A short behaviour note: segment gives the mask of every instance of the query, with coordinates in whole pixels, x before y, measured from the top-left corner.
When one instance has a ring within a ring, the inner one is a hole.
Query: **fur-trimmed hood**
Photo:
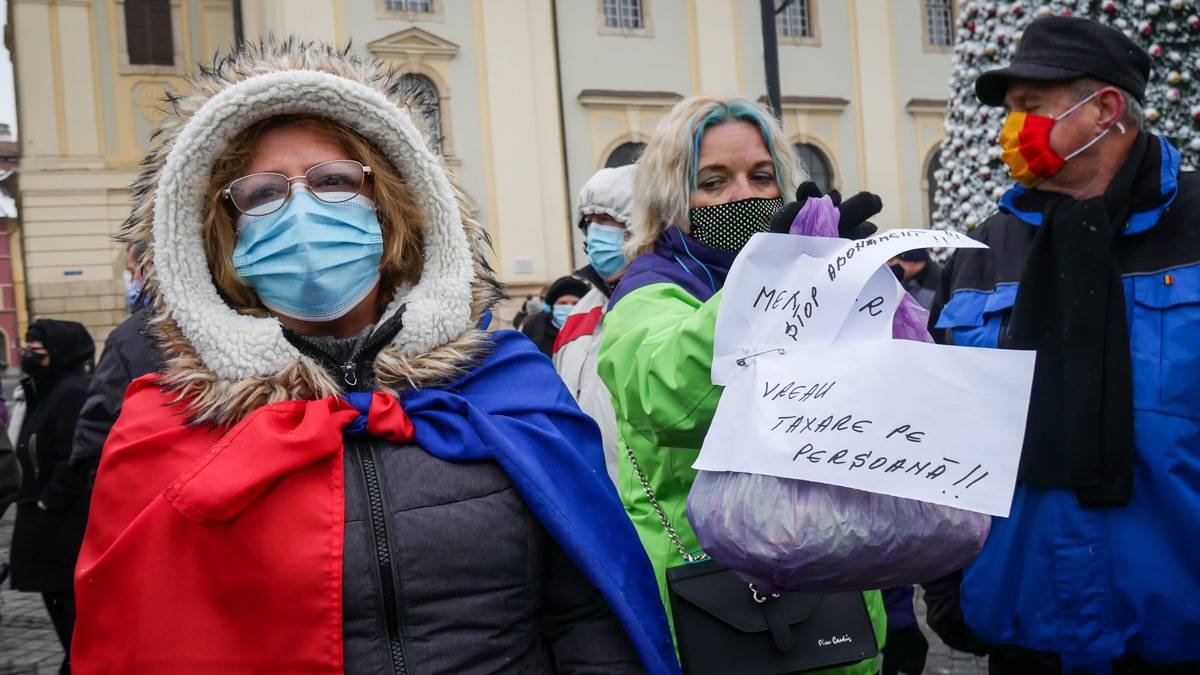
[[[405,306],[404,326],[374,363],[380,388],[395,390],[425,387],[447,381],[471,366],[488,341],[478,324],[483,313],[504,295],[484,256],[490,245],[484,230],[467,215],[462,196],[450,181],[440,158],[431,150],[422,115],[427,103],[405,93],[399,75],[378,62],[321,44],[271,40],[240,50],[199,71],[191,80],[191,94],[169,98],[168,114],[158,133],[160,144],[145,158],[143,171],[133,188],[133,210],[121,237],[128,242],[146,241],[146,291],[153,302],[153,326],[168,357],[165,384],[188,404],[195,421],[230,425],[258,407],[283,400],[320,398],[341,393],[339,383],[287,341],[277,320],[240,314],[224,302],[212,280],[200,235],[210,195],[205,193],[215,160],[238,134],[256,121],[283,114],[315,114],[346,125],[374,144],[414,186],[416,202],[423,215],[424,273],[414,285],[398,287],[384,314],[384,320]]]

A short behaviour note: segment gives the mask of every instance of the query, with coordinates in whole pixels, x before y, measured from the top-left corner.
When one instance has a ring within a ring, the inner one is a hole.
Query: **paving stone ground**
[[[12,591],[7,580],[0,589],[0,675],[46,675],[57,672],[62,659],[62,651],[40,594]],[[15,509],[10,508],[8,514],[0,522],[0,560],[7,560],[12,533]]]

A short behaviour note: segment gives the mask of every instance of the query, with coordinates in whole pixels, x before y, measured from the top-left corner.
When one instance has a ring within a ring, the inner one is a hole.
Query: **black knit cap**
[[[975,82],[976,97],[987,106],[1002,106],[1010,80],[1060,81],[1089,77],[1123,89],[1144,104],[1146,86],[1151,66],[1151,59],[1148,53],[1119,30],[1089,19],[1055,16],[1035,20],[1026,28],[1010,67],[984,73]]]
[[[544,301],[552,307],[560,297],[568,295],[572,295],[581,298],[588,292],[589,287],[585,281],[573,276],[566,276],[560,278],[554,282],[548,290]]]

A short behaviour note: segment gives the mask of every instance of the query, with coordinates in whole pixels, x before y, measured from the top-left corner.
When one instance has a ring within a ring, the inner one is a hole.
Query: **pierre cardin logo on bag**
[[[853,642],[852,637],[847,634],[840,636],[833,636],[828,639],[818,638],[817,642],[819,647],[824,647],[836,645],[844,643]]]

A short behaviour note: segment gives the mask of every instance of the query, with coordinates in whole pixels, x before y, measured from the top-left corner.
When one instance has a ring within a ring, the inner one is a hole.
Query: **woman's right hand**
[[[876,194],[868,192],[860,192],[843,202],[839,191],[831,190],[827,195],[838,209],[840,215],[838,228],[840,237],[852,240],[862,239],[870,236],[876,232],[878,228],[868,220],[882,210],[882,201]],[[770,231],[774,233],[788,233],[793,222],[808,199],[823,196],[814,182],[808,181],[798,187],[795,201],[787,205],[770,220]]]

